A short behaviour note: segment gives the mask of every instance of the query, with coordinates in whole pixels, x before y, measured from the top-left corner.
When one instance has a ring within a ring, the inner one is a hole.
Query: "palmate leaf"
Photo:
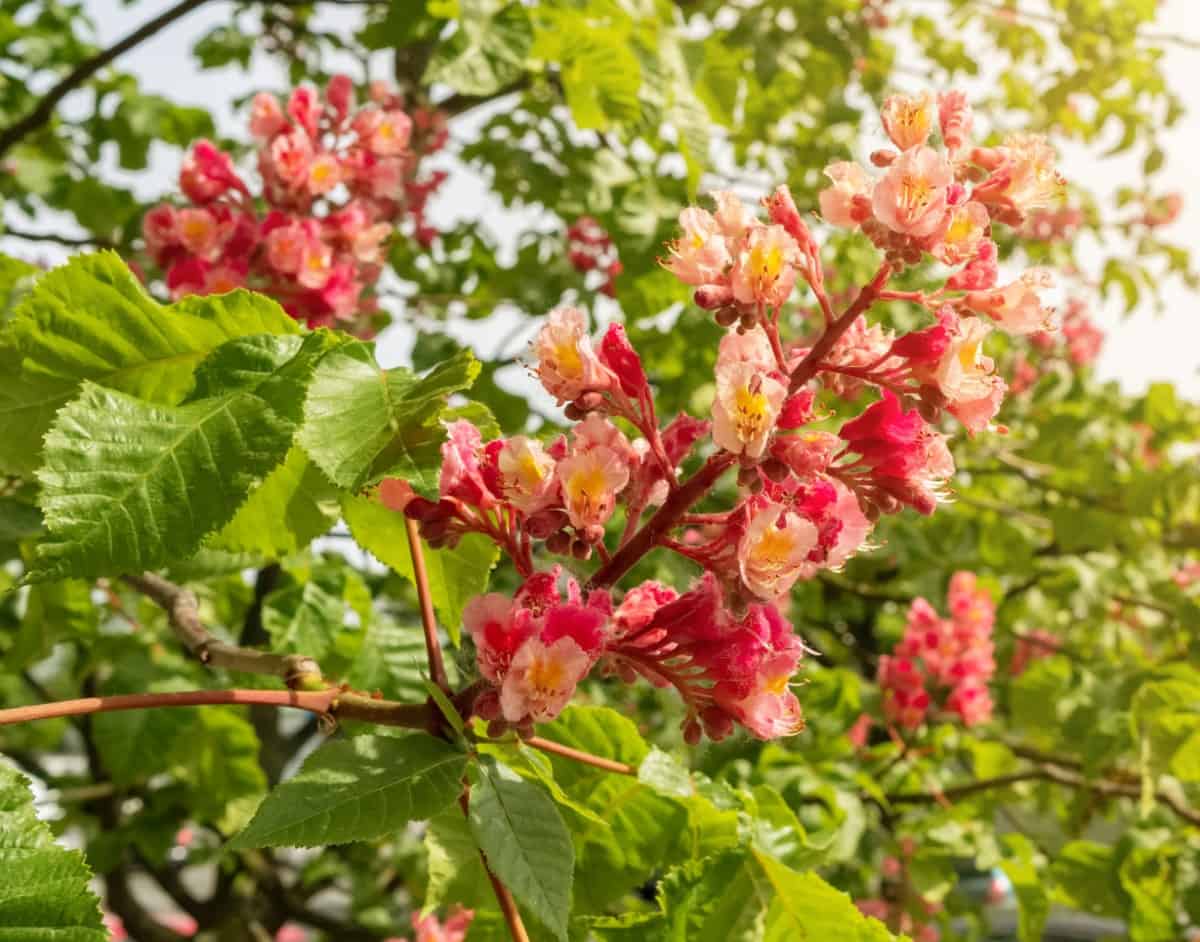
[[[423,454],[417,465],[427,469],[443,435],[438,423],[447,396],[470,386],[481,367],[468,350],[457,354],[420,377],[403,368],[384,370],[376,362],[370,345],[352,342],[326,356],[315,371],[304,406],[304,424],[298,439],[312,460],[336,485],[353,490],[388,473],[404,477],[419,489],[428,489],[428,471],[422,475],[408,467],[415,449]]]
[[[56,845],[48,826],[37,819],[26,780],[9,767],[0,764],[0,933],[0,942],[105,942],[109,935],[102,925],[98,901],[88,888],[90,873],[82,855]]]
[[[363,736],[324,745],[306,761],[300,773],[268,794],[249,825],[230,842],[231,849],[274,846],[311,847],[379,838],[392,833],[409,821],[428,819],[458,799],[467,757],[452,745],[429,736],[416,734],[405,736]]]
[[[425,546],[424,554],[432,601],[443,624],[456,646],[460,640],[462,610],[471,597],[486,591],[491,571],[500,556],[498,547],[481,534],[468,534],[453,548],[435,549]],[[389,509],[377,501],[363,497],[347,497],[342,500],[343,516],[355,539],[361,546],[410,582],[415,581],[403,515]]]
[[[469,807],[469,820],[472,833],[495,875],[505,883],[519,902],[557,938],[566,940],[574,867],[574,851],[569,833],[554,803],[543,788],[523,778],[509,767],[485,757],[474,770]]]
[[[149,569],[192,555],[206,536],[229,522],[254,487],[285,458],[295,433],[294,422],[312,366],[330,340],[323,334],[302,338],[291,336],[248,338],[224,345],[200,374],[202,397],[175,407],[153,405],[87,382],[80,396],[61,411],[46,439],[45,465],[37,472],[43,487],[41,505],[49,535],[40,545],[31,581],[64,576],[88,577]]]
[[[192,387],[194,368],[220,345],[234,338],[259,334],[299,334],[301,329],[273,300],[241,290],[217,297],[190,297],[167,307],[152,300],[114,252],[74,257],[69,263],[42,276],[21,302],[0,338],[0,471],[29,474],[37,467],[42,441],[58,410],[77,394],[84,380],[158,404],[176,404]]]

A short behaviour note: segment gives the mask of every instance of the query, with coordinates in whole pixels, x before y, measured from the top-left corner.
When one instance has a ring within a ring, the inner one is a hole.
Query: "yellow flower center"
[[[945,241],[949,243],[963,242],[969,238],[974,230],[974,226],[966,211],[955,214],[945,236]]]
[[[188,217],[183,224],[183,231],[185,236],[190,240],[199,240],[206,236],[211,227],[207,219],[200,217]]]
[[[600,467],[583,468],[571,475],[567,482],[567,496],[572,506],[586,512],[597,505],[606,488],[606,478]]]
[[[764,684],[762,689],[766,692],[778,696],[783,694],[787,691],[790,678],[787,674],[780,674],[770,679]]]
[[[763,393],[747,385],[738,388],[735,394],[735,408],[734,423],[741,438],[746,441],[757,436],[767,423],[768,400]]]
[[[928,180],[924,177],[912,175],[905,175],[900,188],[900,202],[902,207],[909,212],[921,209],[929,202],[933,189]]]
[[[533,660],[527,669],[526,677],[531,687],[539,691],[547,691],[559,689],[563,686],[564,672],[562,665],[549,657],[540,657]]]
[[[958,357],[960,364],[964,369],[972,369],[976,364],[978,359],[979,347],[979,341],[972,341],[972,342],[964,344],[959,348]]]
[[[756,246],[751,250],[750,261],[750,268],[757,275],[759,282],[772,282],[777,279],[783,266],[783,254],[777,245],[768,247]]]
[[[583,362],[576,343],[573,338],[554,344],[554,357],[557,364],[558,372],[562,375],[569,378],[578,378],[582,376],[583,370]]]
[[[787,532],[772,526],[766,530],[753,551],[753,558],[760,566],[776,569],[783,568],[792,549],[792,540]]]
[[[537,460],[536,456],[531,449],[526,449],[518,460],[519,475],[526,484],[536,485],[545,478],[542,467]]]

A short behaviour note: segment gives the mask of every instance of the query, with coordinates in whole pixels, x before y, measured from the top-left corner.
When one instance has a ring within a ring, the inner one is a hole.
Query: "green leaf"
[[[469,815],[471,829],[493,872],[556,938],[566,940],[574,866],[574,851],[570,836],[554,803],[542,788],[523,778],[507,766],[487,758],[479,764],[470,794]]]
[[[1044,879],[1035,862],[1035,850],[1028,838],[1020,834],[1008,834],[1005,840],[1010,852],[1001,865],[1011,883],[1019,905],[1018,936],[1020,942],[1040,942],[1049,913],[1049,900]]]
[[[317,537],[328,531],[337,518],[337,493],[325,477],[308,458],[301,448],[294,445],[284,461],[256,488],[231,521],[208,541],[209,546],[226,550],[257,553],[269,558],[279,558],[296,553]]]
[[[459,794],[467,757],[449,744],[429,736],[416,734],[405,736],[364,736],[326,744],[310,757],[296,777],[284,783],[266,797],[248,827],[229,842],[232,849],[271,846],[310,847],[379,838],[392,833],[410,820],[426,820],[455,801]]]
[[[469,351],[463,351],[419,377],[404,369],[383,370],[375,361],[371,346],[353,342],[326,356],[315,371],[304,407],[305,421],[298,438],[312,460],[337,485],[352,490],[386,475],[405,477],[418,491],[436,487],[436,469],[440,462],[437,449],[444,435],[438,421],[447,395],[470,387],[480,367]]]
[[[57,411],[77,394],[84,380],[158,404],[178,403],[192,386],[192,371],[207,355],[229,339],[257,334],[299,334],[300,328],[274,301],[242,290],[220,296],[187,298],[167,307],[152,300],[114,252],[76,257],[38,280],[0,336],[0,436],[0,470],[28,475],[36,468],[44,437]]]
[[[1118,918],[1124,915],[1125,906],[1113,848],[1093,841],[1079,840],[1070,842],[1060,849],[1052,865],[1056,900],[1094,915]]]
[[[687,798],[695,792],[688,769],[672,756],[653,746],[638,768],[637,776],[639,781],[649,786],[659,793],[676,797]]]
[[[58,642],[76,639],[81,640],[88,638],[95,632],[98,620],[96,607],[91,600],[91,586],[87,581],[71,579],[39,584],[30,587],[26,605],[26,611],[12,645],[5,653],[4,662],[8,670],[15,670],[45,658]]]
[[[252,724],[238,709],[205,707],[195,710],[192,728],[175,740],[171,754],[173,769],[177,777],[189,787],[191,793],[190,808],[202,820],[224,821],[232,803],[262,795],[268,786],[259,758],[259,740]]]
[[[102,926],[98,900],[88,887],[91,875],[82,855],[57,845],[49,827],[37,818],[27,781],[8,766],[0,763],[0,874],[0,942],[106,942],[109,933]]]
[[[442,623],[456,646],[460,642],[462,610],[471,597],[486,591],[492,569],[499,557],[499,548],[482,534],[467,534],[454,548],[433,549],[426,545],[423,549],[432,600]],[[410,582],[414,582],[414,574],[403,515],[389,509],[376,500],[364,497],[344,497],[342,501],[343,516],[355,539],[361,546]]]
[[[423,81],[426,85],[433,82],[442,83],[465,95],[490,95],[513,83],[524,71],[525,63],[532,41],[532,30],[527,14],[520,3],[509,3],[493,14],[494,3],[484,0],[462,0],[460,17],[456,21],[457,31],[437,48],[426,69]]]
[[[319,659],[328,653],[336,635],[343,627],[345,612],[343,597],[345,577],[338,569],[316,571],[310,579],[271,592],[264,600],[262,611],[262,624],[271,637],[273,650],[301,653]]]
[[[312,361],[326,343],[320,334],[303,339],[287,336],[233,341],[218,353],[218,362],[201,374],[204,391],[214,394],[176,407],[155,406],[87,382],[80,396],[62,410],[46,440],[45,466],[38,472],[43,488],[41,503],[49,535],[38,547],[38,566],[30,575],[37,579],[64,575],[93,576],[151,569],[193,554],[207,535],[228,523],[255,486],[287,456],[295,430],[289,414],[301,399]]]

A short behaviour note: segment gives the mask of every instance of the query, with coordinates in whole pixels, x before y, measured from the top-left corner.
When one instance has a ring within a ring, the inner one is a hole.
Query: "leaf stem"
[[[481,861],[493,889],[510,934],[514,942],[531,942],[512,894],[500,879],[493,872],[482,849],[478,849]],[[463,814],[469,820],[469,806],[470,786],[464,777],[462,792],[459,797],[459,804]]]
[[[545,752],[554,754],[610,772],[632,776],[637,776],[637,771],[634,766],[621,762],[608,759],[549,740],[539,737],[534,736],[525,738],[523,742],[527,745]]]
[[[426,564],[417,522],[406,517],[405,522],[407,539],[413,566],[414,581],[418,597],[431,680],[442,690],[449,693],[449,686],[438,635]]]

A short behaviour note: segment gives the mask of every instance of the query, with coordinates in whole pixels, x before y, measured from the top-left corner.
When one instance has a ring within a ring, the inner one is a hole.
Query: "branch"
[[[290,687],[318,688],[322,681],[321,668],[313,658],[302,655],[280,655],[243,647],[222,641],[213,636],[200,619],[197,598],[192,592],[148,571],[139,576],[124,576],[124,581],[159,605],[167,614],[171,629],[186,648],[206,666],[226,669],[243,673],[278,676]]]
[[[32,111],[0,132],[0,157],[24,137],[48,123],[61,100],[122,54],[154,35],[177,19],[203,4],[207,0],[182,0],[158,16],[150,20],[115,44],[78,64],[68,75],[50,89],[39,101]]]
[[[479,855],[503,914],[513,942],[531,942],[514,899],[505,885],[493,872],[482,849],[478,849]],[[459,804],[464,816],[469,819],[469,801],[470,785],[464,777],[462,791],[459,797]]]
[[[788,393],[794,394],[820,371],[822,360],[851,325],[861,315],[876,301],[893,273],[893,268],[889,262],[883,261],[871,282],[865,286],[844,313],[825,330],[792,373]]]
[[[1042,781],[1089,792],[1106,797],[1138,799],[1143,795],[1140,784],[1116,782],[1108,779],[1089,779],[1079,773],[1051,762],[1028,769],[967,783],[932,792],[908,792],[888,796],[888,801],[894,804],[931,804],[965,798],[994,789],[1007,787],[1025,782]],[[1172,811],[1179,817],[1196,827],[1200,827],[1200,810],[1194,809],[1179,798],[1157,789],[1153,794],[1155,800]]]
[[[423,627],[424,637],[431,680],[441,690],[448,692],[449,686],[438,636],[428,577],[419,530],[416,521],[406,517],[405,521],[408,546],[413,565],[414,582],[416,586]]]
[[[673,492],[645,525],[593,574],[587,585],[588,590],[610,586],[618,580],[671,530],[691,507],[710,490],[720,476],[735,463],[736,457],[728,452],[721,451],[711,456],[702,467]]]
[[[1,235],[20,239],[32,242],[45,242],[73,248],[87,248],[91,247],[108,248],[115,248],[114,244],[109,240],[98,237],[71,237],[48,233],[34,232],[21,229],[5,223]]]

